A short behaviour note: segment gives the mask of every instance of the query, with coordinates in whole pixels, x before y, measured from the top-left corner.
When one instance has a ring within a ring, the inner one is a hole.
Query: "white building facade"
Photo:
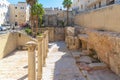
[[[0,26],[3,24],[9,23],[9,11],[8,8],[9,10],[9,5],[10,3],[6,0],[0,0]]]
[[[81,12],[85,10],[86,10],[87,5],[87,1],[89,0],[73,0],[72,6],[72,10],[77,12]]]
[[[108,6],[114,4],[119,4],[120,2],[120,0],[89,0],[88,5],[87,3],[87,8],[88,10],[100,8],[106,6]]]
[[[114,4],[120,4],[120,0],[73,0],[72,9],[74,11],[80,12],[83,11],[95,9],[107,6]]]

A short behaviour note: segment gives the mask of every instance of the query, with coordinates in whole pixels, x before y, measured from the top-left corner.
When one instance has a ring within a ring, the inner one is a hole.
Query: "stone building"
[[[114,4],[119,4],[120,2],[120,0],[89,0],[87,4],[87,8],[88,10],[100,8],[106,6]]]
[[[86,10],[88,0],[73,0],[72,6],[72,10],[76,12],[74,13],[78,13],[83,11]]]
[[[10,24],[13,25],[22,25],[26,23],[28,20],[29,22],[29,7],[28,7],[26,2],[18,2],[18,4],[10,4],[9,11],[10,9],[10,14],[9,12],[10,16]]]
[[[9,16],[8,12],[9,12],[8,8],[10,3],[6,0],[0,0],[0,26],[2,24],[9,23]]]
[[[108,6],[114,4],[119,4],[120,2],[120,0],[73,0],[72,9],[74,11],[76,12],[74,13],[79,13],[84,11],[91,10],[103,7]]]
[[[56,8],[52,9],[54,8],[45,8],[45,15],[42,17],[44,17],[43,20],[44,26],[65,26],[67,22],[67,15],[66,11],[61,9]],[[73,24],[73,20],[72,22],[73,18],[72,13],[73,12],[69,11],[69,25],[72,25]]]

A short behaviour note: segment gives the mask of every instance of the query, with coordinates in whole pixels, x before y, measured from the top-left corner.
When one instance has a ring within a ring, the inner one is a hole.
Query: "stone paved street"
[[[28,63],[27,58],[28,60],[27,55],[27,51],[16,51],[12,53],[5,58],[1,60],[0,61],[0,80],[23,80],[27,79],[27,74],[28,74],[27,70],[28,66],[27,61]]]
[[[52,43],[54,44],[51,44],[52,48],[49,53],[48,57],[46,61],[46,65],[43,69],[43,79],[41,80],[86,80],[82,75],[79,70],[77,66],[76,65],[75,61],[71,54],[66,48],[66,46],[64,42],[56,42],[56,44]]]

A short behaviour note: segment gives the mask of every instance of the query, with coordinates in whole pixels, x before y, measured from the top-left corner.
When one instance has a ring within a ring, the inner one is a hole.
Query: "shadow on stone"
[[[28,76],[28,74],[27,74],[22,77],[16,80],[23,80],[27,78]]]

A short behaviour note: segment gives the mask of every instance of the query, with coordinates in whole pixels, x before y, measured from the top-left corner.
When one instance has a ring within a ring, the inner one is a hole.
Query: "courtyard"
[[[28,0],[22,1],[14,0],[2,0],[0,3],[0,34],[0,80],[120,80],[120,21],[120,0],[51,0],[53,1],[47,0]]]

